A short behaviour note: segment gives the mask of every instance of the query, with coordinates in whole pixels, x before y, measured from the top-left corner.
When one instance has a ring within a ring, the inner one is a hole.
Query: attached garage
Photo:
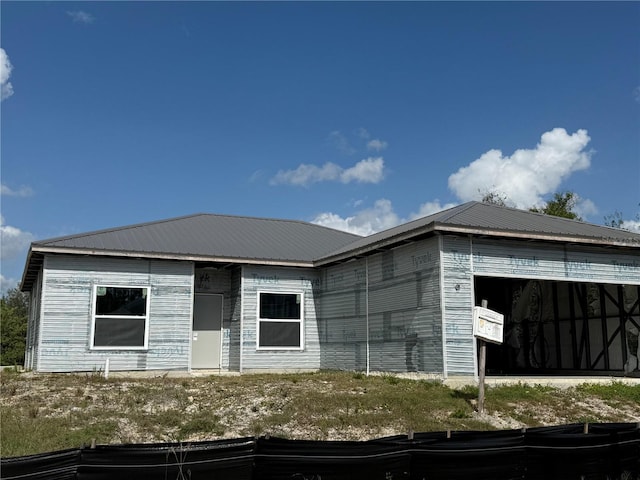
[[[486,299],[490,308],[505,315],[505,336],[503,345],[490,345],[487,354],[487,373],[495,375],[592,375],[639,376],[640,284],[640,235],[626,231],[513,209],[472,202],[360,240],[339,252],[318,262],[328,273],[326,290],[332,291],[332,278],[338,278],[344,283],[350,267],[356,274],[367,271],[366,281],[361,273],[360,288],[352,286],[355,305],[360,297],[368,300],[368,321],[357,321],[358,315],[350,316],[333,330],[359,332],[360,338],[368,338],[368,347],[361,341],[355,351],[369,351],[369,362],[356,362],[357,367],[383,371],[418,371],[426,373],[441,373],[444,377],[477,375],[476,341],[472,333],[472,308]],[[344,306],[348,289],[342,288],[338,294]],[[333,366],[345,361],[352,366],[351,358],[340,358]],[[354,355],[353,349],[342,347],[344,351]]]

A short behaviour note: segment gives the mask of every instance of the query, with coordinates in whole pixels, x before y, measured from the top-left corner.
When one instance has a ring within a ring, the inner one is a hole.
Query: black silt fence
[[[127,445],[103,445],[22,457],[0,459],[0,478],[8,480],[36,480],[40,479],[69,480],[143,479],[154,480],[210,479],[257,480],[376,480],[407,479],[411,480],[468,479],[480,480],[535,479],[640,480],[640,428],[638,424],[614,423],[605,424],[573,425],[487,432],[419,433],[409,436],[396,436],[361,442],[339,441],[304,441],[265,437],[201,442]]]

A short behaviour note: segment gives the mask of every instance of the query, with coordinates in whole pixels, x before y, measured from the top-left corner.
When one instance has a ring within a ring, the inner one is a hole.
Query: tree
[[[623,228],[624,221],[622,218],[622,212],[616,211],[612,214],[607,215],[603,218],[605,219],[604,225],[615,228],[619,228],[619,229]]]
[[[500,206],[504,207],[507,206],[507,195],[503,193],[498,192],[494,190],[487,190],[483,195],[481,201],[482,203]]]
[[[554,193],[553,199],[546,203],[546,205],[542,207],[534,207],[530,208],[530,212],[540,213],[553,216],[577,220],[581,221],[582,219],[578,214],[574,212],[578,198],[576,194],[572,192],[564,192],[562,193]]]
[[[23,293],[16,288],[13,288],[0,298],[0,365],[23,365],[25,352],[28,311],[28,295]]]
[[[626,222],[623,220],[623,216],[622,212],[616,211],[612,214],[609,214],[604,217],[604,225],[611,227],[620,229],[633,230],[633,224],[640,224],[640,213],[636,214],[635,220],[631,220]]]

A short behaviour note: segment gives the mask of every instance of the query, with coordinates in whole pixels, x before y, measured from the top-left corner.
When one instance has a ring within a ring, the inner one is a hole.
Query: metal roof
[[[300,221],[207,214],[201,214],[32,242],[22,282],[22,290],[30,289],[46,253],[60,253],[169,259],[213,262],[300,266],[309,267],[326,265],[364,255],[368,255],[431,235],[445,233],[557,242],[598,246],[640,248],[640,234],[598,225],[478,202],[470,202],[398,226],[366,237],[356,235]]]
[[[233,263],[271,264],[299,266],[313,266],[313,261],[361,237],[356,235],[306,222],[210,214],[198,214],[160,221],[97,231],[32,242],[23,278],[22,288],[28,290],[35,279],[45,253],[61,253],[154,258]]]
[[[481,236],[558,242],[599,246],[640,248],[640,234],[620,229],[597,225],[569,219],[479,202],[469,202],[357,240],[346,246],[319,260],[316,265],[325,265],[357,256],[366,255],[407,243],[421,237],[440,233],[463,234]]]

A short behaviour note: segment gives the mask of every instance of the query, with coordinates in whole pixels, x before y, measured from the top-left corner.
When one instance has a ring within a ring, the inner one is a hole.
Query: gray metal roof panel
[[[60,249],[134,253],[247,259],[292,262],[310,262],[361,237],[356,235],[301,221],[283,220],[207,214],[197,214],[189,216],[62,237],[33,242],[32,246],[34,250]]]
[[[325,264],[350,255],[361,255],[384,248],[390,248],[404,241],[409,241],[417,236],[439,232],[453,232],[492,236],[526,237],[527,239],[552,240],[605,245],[640,247],[640,234],[634,233],[624,230],[516,209],[478,202],[470,202],[427,216],[357,240],[320,260],[318,264]]]
[[[591,240],[604,243],[613,242],[628,243],[632,245],[640,243],[640,235],[629,231],[565,218],[478,202],[470,202],[461,206],[468,206],[445,217],[441,222],[446,225],[467,227],[475,229],[483,229],[497,233],[516,233],[529,234],[533,238],[540,236],[555,236],[562,239],[573,237],[577,240]]]

